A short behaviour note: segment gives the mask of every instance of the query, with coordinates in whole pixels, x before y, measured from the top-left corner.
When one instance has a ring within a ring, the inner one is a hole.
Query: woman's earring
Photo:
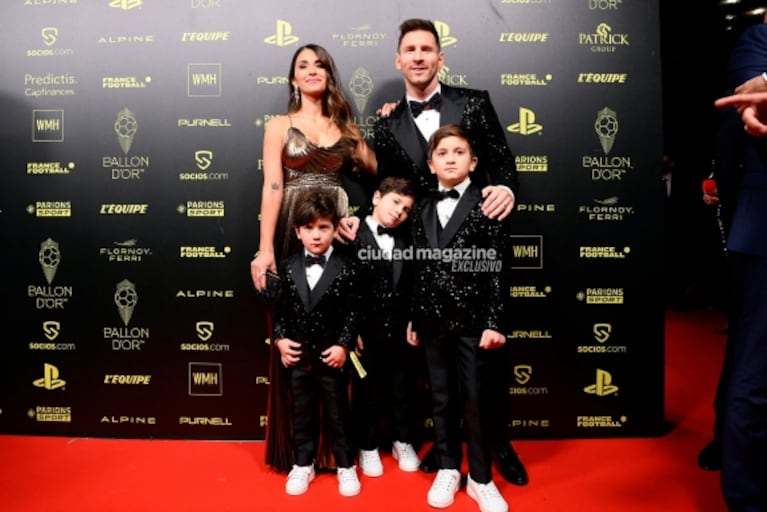
[[[301,96],[300,89],[297,87],[295,87],[293,91],[293,98],[295,102],[300,102],[301,100]]]

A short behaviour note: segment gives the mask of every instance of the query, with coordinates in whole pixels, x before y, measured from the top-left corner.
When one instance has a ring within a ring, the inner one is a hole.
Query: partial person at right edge
[[[727,240],[734,209],[737,187],[742,171],[745,146],[748,135],[743,128],[743,122],[735,108],[722,109],[714,146],[713,171],[709,183],[704,186],[703,199],[706,204],[716,208],[717,223],[721,233],[725,262],[723,270],[727,275]],[[732,344],[728,326],[724,331],[727,339],[713,404],[714,410],[714,422],[711,439],[698,454],[697,463],[700,468],[709,471],[717,471],[721,469],[724,416],[728,386],[731,378],[731,356]],[[732,56],[728,78],[729,91],[744,79],[743,73],[750,73],[748,66],[744,69],[740,63],[742,59],[741,52],[735,51]],[[728,279],[725,275],[724,284],[724,291],[729,295]],[[724,298],[724,304],[729,304],[729,298]],[[761,75],[756,77],[763,81]]]
[[[439,126],[451,123],[460,124],[467,132],[478,159],[478,164],[472,179],[480,187],[483,199],[483,213],[491,218],[506,220],[513,210],[519,185],[514,156],[509,148],[503,128],[487,91],[449,86],[438,81],[438,73],[444,62],[439,36],[433,23],[425,19],[407,19],[400,24],[395,66],[403,75],[405,94],[389,115],[384,114],[376,121],[374,129],[375,148],[379,178],[398,176],[412,180],[416,185],[417,198],[422,198],[437,187],[436,177],[430,171],[427,164],[427,140]],[[527,471],[510,443],[508,431],[509,414],[499,414],[497,419],[494,457],[497,469],[504,478],[515,485],[526,485],[528,481]],[[497,402],[502,410],[509,411],[507,372],[505,367],[498,372]],[[421,460],[421,469],[430,474],[439,468],[435,449],[430,449]],[[507,348],[503,348],[498,360],[505,360]]]
[[[767,195],[767,145],[765,119],[767,94],[737,94],[716,100],[715,105],[721,108],[733,106],[737,108],[750,136],[746,137],[743,155],[743,173],[738,183],[735,209],[727,240],[732,295],[730,303],[730,376],[728,380],[722,434],[722,462],[721,483],[724,500],[731,512],[767,512],[767,458],[764,451],[767,444],[767,317],[764,312],[767,307]],[[767,63],[767,24],[759,24],[746,29],[738,40],[731,62],[739,62],[743,70],[751,67],[751,77],[760,74]]]
[[[737,192],[745,163],[746,148],[749,136],[744,129],[743,122],[736,108],[726,108],[721,110],[714,147],[713,170],[707,189],[704,185],[703,199],[706,204],[716,207],[717,219],[721,233],[725,258],[725,271],[727,264],[727,241],[737,198]],[[727,69],[726,84],[728,93],[745,94],[755,92],[767,92],[767,48],[755,43],[754,36],[744,32],[738,40],[729,58]],[[732,339],[728,327],[725,332],[727,336],[725,350],[714,399],[714,423],[711,441],[700,451],[697,460],[698,466],[702,469],[710,471],[719,471],[722,465],[722,450],[724,419],[727,393],[732,371]],[[728,296],[730,290],[725,286]]]

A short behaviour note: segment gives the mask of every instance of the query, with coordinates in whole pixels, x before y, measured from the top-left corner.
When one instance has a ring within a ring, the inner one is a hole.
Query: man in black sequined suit
[[[478,165],[472,176],[473,182],[481,188],[484,199],[483,212],[492,218],[506,219],[513,209],[519,185],[514,157],[508,146],[505,134],[487,91],[452,87],[439,83],[438,72],[444,61],[438,33],[431,20],[411,19],[401,23],[395,65],[404,75],[405,95],[390,114],[379,118],[374,125],[375,148],[379,177],[394,176],[406,177],[416,183],[418,197],[422,197],[436,187],[436,179],[427,167],[427,139],[441,124],[456,123],[466,129],[478,159]],[[528,481],[527,472],[508,439],[508,416],[501,413],[497,427],[496,460],[498,469],[508,482],[524,486]],[[507,370],[505,366],[500,369],[497,400],[500,408],[508,411]],[[436,471],[435,451],[430,451],[422,458],[421,469],[427,472]],[[425,100],[422,106],[410,107],[410,101]]]
[[[375,146],[379,178],[391,175],[404,177],[415,181],[420,196],[436,187],[436,178],[430,173],[426,162],[428,137],[440,126],[451,123],[461,124],[468,134],[479,160],[473,179],[483,190],[485,201],[484,211],[492,217],[503,219],[511,213],[518,186],[518,176],[513,155],[508,146],[504,131],[486,90],[453,87],[440,83],[437,74],[444,60],[439,44],[439,38],[432,22],[420,19],[404,21],[400,26],[400,40],[395,63],[404,76],[405,95],[389,115],[379,117],[374,127]],[[426,100],[427,105],[418,108],[418,116],[409,105],[409,101]],[[428,102],[438,95],[436,102]]]
[[[280,291],[274,312],[274,341],[288,375],[282,381],[291,386],[293,437],[295,464],[287,477],[286,490],[288,494],[303,494],[314,477],[314,464],[318,451],[321,428],[325,438],[329,439],[338,470],[339,490],[342,495],[351,496],[359,493],[360,485],[356,474],[348,390],[349,383],[347,357],[356,344],[360,319],[359,267],[356,261],[331,245],[341,219],[331,195],[315,189],[296,202],[294,217],[295,230],[304,247],[280,265]],[[287,424],[275,428],[290,428]]]

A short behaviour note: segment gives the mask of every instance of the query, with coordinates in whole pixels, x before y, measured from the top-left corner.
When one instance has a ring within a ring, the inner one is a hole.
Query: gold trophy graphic
[[[599,137],[600,143],[604,153],[607,155],[611,150],[619,127],[616,112],[606,107],[599,111],[594,126],[596,132]]]
[[[138,295],[134,284],[126,279],[124,279],[116,285],[116,290],[114,296],[114,300],[121,318],[126,326],[129,324],[131,318],[138,299]]]
[[[115,132],[117,135],[120,146],[126,155],[127,154],[133,142],[134,137],[137,131],[138,124],[134,113],[125,107],[118,114],[114,127]]]
[[[38,260],[41,266],[46,279],[49,285],[51,284],[55,276],[59,264],[61,260],[61,254],[59,248],[59,244],[50,238],[49,238],[40,244],[40,249],[38,255]]]
[[[364,67],[359,67],[352,74],[349,84],[349,88],[353,96],[355,104],[359,113],[363,113],[367,103],[369,95],[372,93],[374,85],[373,81],[368,71]]]

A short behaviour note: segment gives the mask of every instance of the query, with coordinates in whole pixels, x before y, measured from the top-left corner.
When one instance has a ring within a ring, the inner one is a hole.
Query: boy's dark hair
[[[383,179],[380,183],[377,190],[382,197],[388,193],[395,193],[404,196],[415,198],[416,194],[412,181],[405,178],[402,178],[390,176]]]
[[[427,19],[413,18],[402,22],[399,27],[400,33],[399,35],[397,48],[399,49],[402,40],[405,35],[410,32],[422,30],[424,31],[431,32],[434,36],[437,50],[441,51],[440,37],[433,22]]]
[[[440,142],[444,139],[452,136],[460,138],[467,142],[472,156],[474,156],[474,150],[468,133],[460,124],[446,124],[437,129],[431,136],[428,143],[428,159],[431,159],[432,154]]]
[[[339,225],[341,218],[334,194],[321,189],[316,189],[300,194],[295,203],[293,215],[293,227],[297,229],[304,225],[312,223],[318,218],[329,219],[336,228]]]

